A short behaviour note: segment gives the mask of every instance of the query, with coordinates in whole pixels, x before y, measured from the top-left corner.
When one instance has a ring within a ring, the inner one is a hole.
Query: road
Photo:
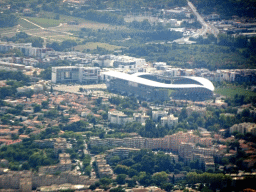
[[[200,22],[202,26],[202,30],[200,31],[199,32],[199,33],[194,35],[195,38],[195,35],[202,36],[206,35],[206,33],[210,33],[214,35],[216,38],[219,33],[219,30],[215,27],[205,22],[203,18],[201,16],[197,11],[196,7],[189,1],[188,0],[188,5],[194,14],[197,18],[197,22],[198,21]]]
[[[204,21],[204,20],[200,14],[197,11],[196,7],[189,1],[188,0],[188,5],[192,11],[195,16],[197,17],[197,21],[201,22],[202,28],[197,30],[196,33],[192,34],[192,35],[175,40],[174,42],[181,44],[190,44],[193,42],[189,41],[189,39],[190,37],[197,38],[200,36],[205,36],[207,33],[212,34],[213,34],[216,38],[219,33],[219,30],[215,27],[211,25]]]

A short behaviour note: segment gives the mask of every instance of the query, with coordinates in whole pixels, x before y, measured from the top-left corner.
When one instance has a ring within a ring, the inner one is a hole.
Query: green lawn
[[[233,85],[224,87],[216,88],[215,93],[225,96],[230,97],[234,97],[236,94],[241,95],[250,96],[248,97],[252,96],[256,96],[256,93],[252,91],[244,89],[244,88],[237,86],[231,86]]]
[[[27,17],[25,18],[32,22],[41,26],[45,28],[51,27],[55,27],[59,25],[61,22],[61,20],[50,19],[44,18],[31,17]]]
[[[20,18],[18,22],[20,26],[21,26],[25,29],[31,29],[38,28],[36,26]]]
[[[113,50],[122,48],[121,46],[111,45],[106,43],[94,42],[91,42],[87,43],[85,45],[81,45],[75,46],[75,50],[82,51],[88,49],[92,50],[97,49],[97,46],[105,49],[110,51],[114,51]]]

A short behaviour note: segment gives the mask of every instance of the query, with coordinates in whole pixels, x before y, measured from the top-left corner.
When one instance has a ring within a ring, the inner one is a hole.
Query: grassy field
[[[239,86],[231,86],[233,85],[224,87],[216,88],[215,93],[225,96],[229,97],[233,97],[237,94],[238,95],[242,95],[250,97],[251,96],[256,96],[256,92],[255,92],[248,90],[245,89]]]
[[[113,50],[122,48],[121,46],[111,45],[106,43],[94,42],[88,42],[90,43],[86,43],[85,45],[80,45],[73,47],[76,49],[74,50],[82,51],[88,49],[92,50],[97,49],[97,46],[103,48],[107,50],[113,51]]]
[[[18,22],[20,26],[24,29],[31,29],[38,28],[38,27],[22,19],[18,19],[20,20]]]
[[[123,26],[116,26],[104,23],[101,23],[93,21],[86,20],[82,18],[75,17],[59,14],[59,20],[53,19],[57,16],[56,15],[55,13],[42,11],[41,13],[41,17],[39,18],[31,17],[27,17],[27,19],[32,20],[30,21],[37,23],[35,24],[41,25],[46,28],[49,27],[55,27],[59,25],[61,23],[66,23],[70,21],[76,21],[80,24],[78,25],[71,25],[66,27],[70,30],[78,30],[81,28],[88,28],[95,29],[95,30],[104,28],[107,29],[125,29],[125,27]]]
[[[44,18],[31,17],[27,17],[25,18],[32,22],[37,24],[45,28],[51,27],[55,27],[58,26],[61,22],[61,20],[50,19]]]

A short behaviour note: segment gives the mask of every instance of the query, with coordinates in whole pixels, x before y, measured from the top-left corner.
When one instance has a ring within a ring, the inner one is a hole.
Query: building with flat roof
[[[73,82],[82,83],[98,83],[100,78],[100,68],[98,67],[85,67],[67,66],[64,66],[60,67],[53,67],[52,70],[52,82],[55,83],[69,83]]]
[[[118,111],[109,111],[108,114],[108,121],[109,119],[110,123],[117,124],[122,125],[120,124],[125,124],[126,122],[130,122],[134,120],[123,113],[124,112]]]
[[[214,87],[211,81],[207,79],[200,77],[185,76],[179,77],[175,77],[170,84],[158,81],[152,74],[133,74],[131,75],[124,73],[113,71],[109,71],[107,72],[103,72],[103,80],[107,80],[106,81],[107,88],[111,91],[123,94],[132,95],[140,99],[156,101],[162,101],[169,100],[171,97],[175,99],[201,100],[204,100],[209,98],[213,95]]]

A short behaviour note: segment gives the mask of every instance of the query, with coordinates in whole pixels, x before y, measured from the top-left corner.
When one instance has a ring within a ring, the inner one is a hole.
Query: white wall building
[[[154,121],[158,121],[160,118],[168,115],[168,112],[166,111],[152,111],[152,120]]]
[[[173,127],[177,125],[178,123],[178,117],[174,117],[172,113],[171,115],[167,116],[161,118],[161,123],[162,125],[166,125],[167,123],[168,126],[172,126]]]
[[[68,83],[72,82],[87,83],[98,83],[98,82],[100,78],[100,68],[98,67],[84,67],[68,66],[64,66],[62,67],[53,67],[52,70],[52,82],[55,83]]]
[[[117,124],[122,125],[120,124],[125,124],[127,122],[132,122],[133,120],[133,118],[131,118],[126,115],[122,112],[118,111],[114,111],[110,112],[109,110],[108,115],[108,121],[109,119],[110,123]]]
[[[146,120],[149,120],[151,118],[149,116],[144,113],[145,114],[138,113],[134,113],[133,116],[133,120],[137,122],[139,122],[143,124],[145,124]]]

